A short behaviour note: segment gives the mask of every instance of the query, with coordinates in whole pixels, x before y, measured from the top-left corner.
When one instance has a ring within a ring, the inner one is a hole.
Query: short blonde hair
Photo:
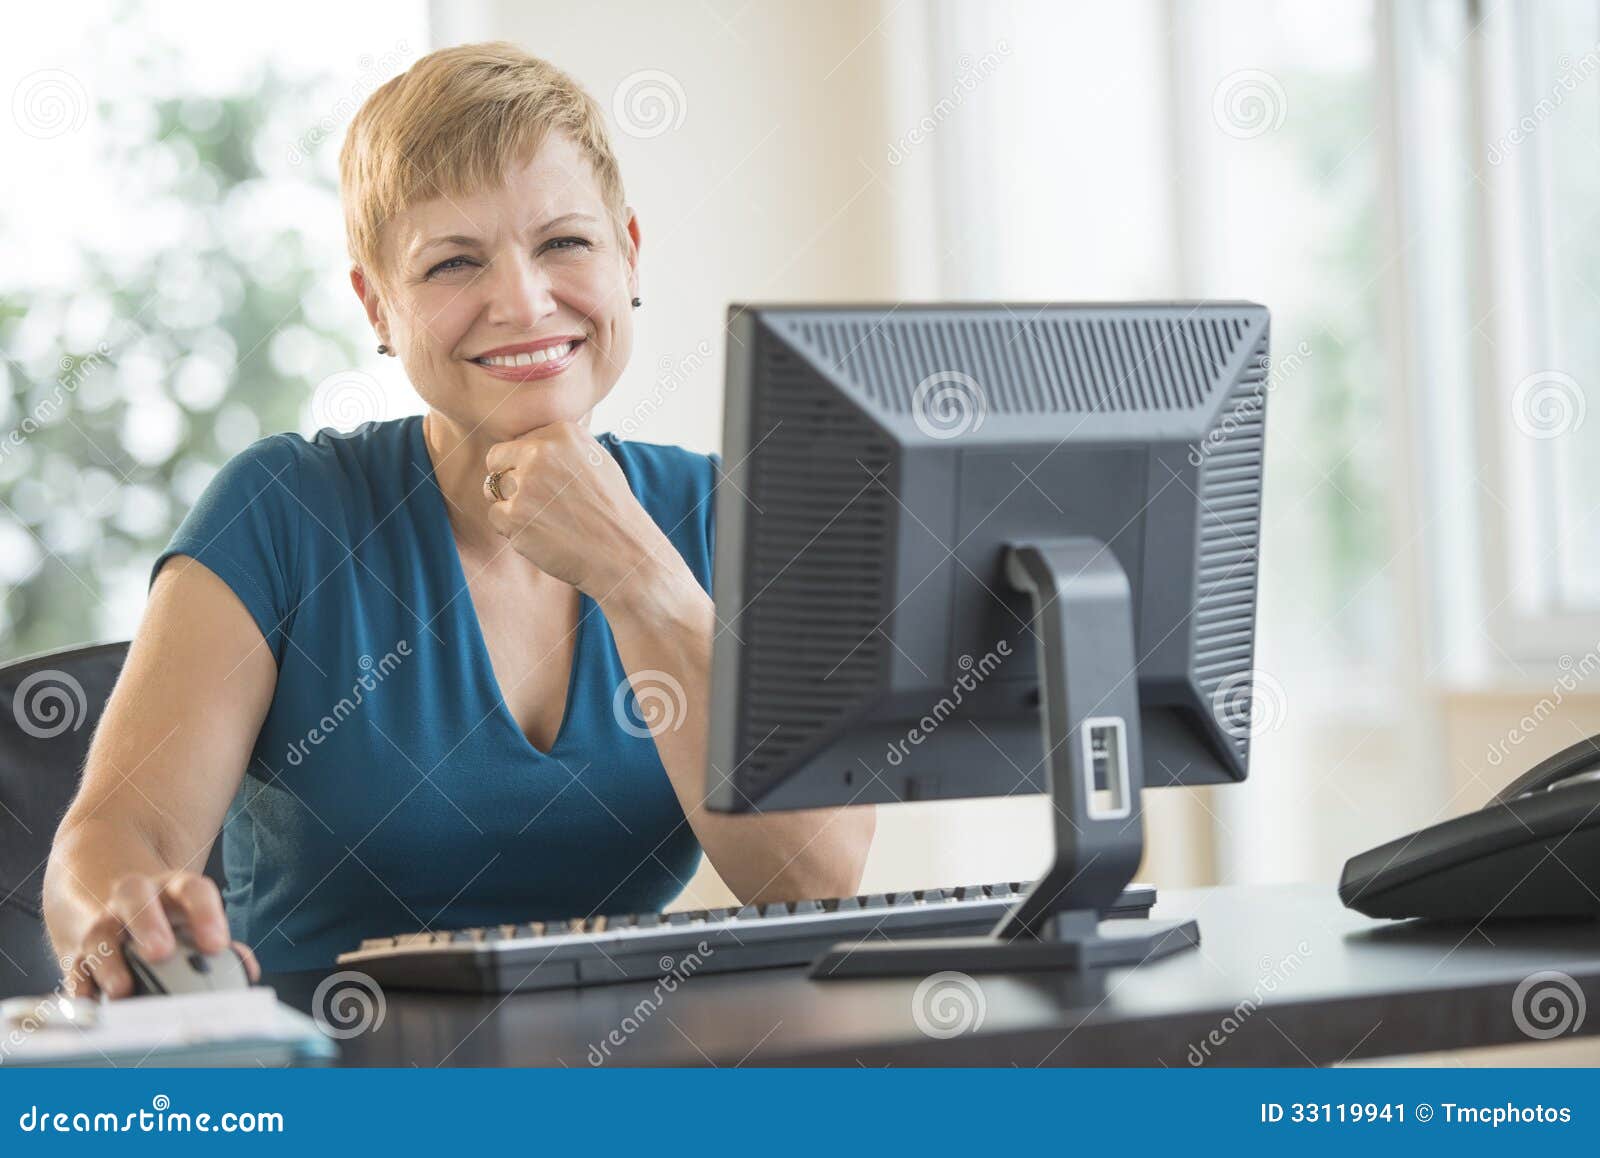
[[[498,185],[513,166],[527,162],[552,130],[565,133],[591,162],[601,193],[620,235],[625,234],[627,215],[622,181],[599,104],[574,80],[555,66],[505,41],[455,46],[429,54],[376,90],[363,104],[351,124],[340,153],[340,183],[350,257],[359,267],[381,278],[385,270],[382,227],[404,209],[437,196],[464,197]]]

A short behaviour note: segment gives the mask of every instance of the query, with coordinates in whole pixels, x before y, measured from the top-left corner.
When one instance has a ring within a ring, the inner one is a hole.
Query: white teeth
[[[475,360],[484,365],[502,367],[529,366],[564,357],[572,348],[573,343],[568,342],[552,346],[536,351],[506,356],[484,357]]]

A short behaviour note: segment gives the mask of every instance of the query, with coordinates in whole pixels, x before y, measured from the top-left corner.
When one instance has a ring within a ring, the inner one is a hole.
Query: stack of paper
[[[97,1005],[87,1025],[66,1024],[61,1016],[18,1017],[0,1028],[0,1066],[135,1066],[139,1065],[270,1066],[324,1062],[336,1056],[337,1048],[308,1017],[281,1003],[271,988],[253,987],[245,990],[131,998]],[[51,998],[40,998],[41,1009],[46,1009]]]

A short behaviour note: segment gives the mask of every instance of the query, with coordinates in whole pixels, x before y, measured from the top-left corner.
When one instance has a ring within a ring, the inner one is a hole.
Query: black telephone
[[[1507,785],[1482,809],[1424,829],[1352,857],[1345,865],[1339,887],[1340,900],[1348,907],[1374,917],[1479,921],[1502,918],[1600,916],[1600,738],[1599,734],[1579,742],[1546,759]]]

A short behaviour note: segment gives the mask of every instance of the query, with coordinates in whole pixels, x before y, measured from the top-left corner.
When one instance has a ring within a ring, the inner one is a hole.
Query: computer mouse
[[[134,977],[134,995],[173,995],[246,989],[251,984],[243,960],[232,946],[220,951],[208,953],[197,949],[182,929],[176,932],[177,943],[173,952],[161,960],[148,960],[131,940],[124,945],[124,955]]]
[[[1474,922],[1505,918],[1600,916],[1600,739],[1598,735],[1559,752],[1512,782],[1481,809],[1423,829],[1352,857],[1345,865],[1338,891],[1344,905],[1369,916]]]

